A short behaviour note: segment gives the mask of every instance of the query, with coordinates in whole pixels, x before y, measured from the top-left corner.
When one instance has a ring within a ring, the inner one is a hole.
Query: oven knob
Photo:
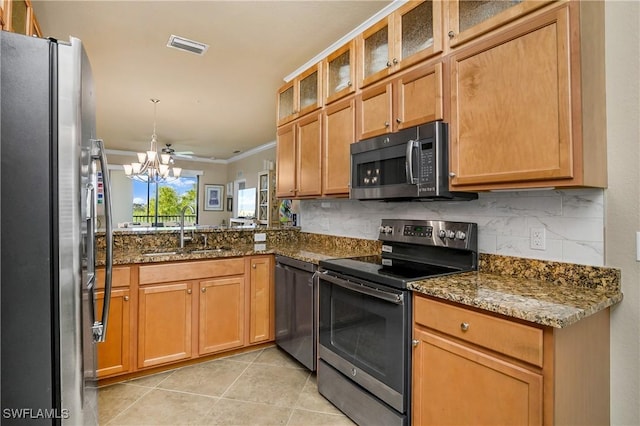
[[[446,231],[444,229],[440,229],[438,233],[438,236],[443,239],[444,238],[446,238]]]
[[[384,229],[384,233],[387,234],[393,234],[393,228],[390,226],[385,226]]]
[[[447,230],[446,233],[447,238],[452,239],[454,239],[456,234],[455,232],[451,230]]]
[[[455,234],[455,238],[459,240],[465,240],[466,238],[466,234],[462,231],[457,231]]]
[[[379,233],[381,234],[385,233],[385,227],[383,226],[379,226]]]

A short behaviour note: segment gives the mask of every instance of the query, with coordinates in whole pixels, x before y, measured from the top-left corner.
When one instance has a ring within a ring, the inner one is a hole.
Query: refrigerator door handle
[[[103,141],[101,139],[91,140],[93,146],[92,153],[92,160],[96,161],[100,164],[100,168],[102,172],[104,195],[105,237],[106,243],[105,268],[105,292],[103,302],[102,316],[100,321],[94,321],[93,330],[94,340],[97,342],[105,342],[111,297],[113,258],[113,234],[111,208],[111,190],[109,173]]]
[[[96,327],[96,321],[97,315],[95,303],[96,278],[95,263],[95,219],[96,215],[95,210],[95,188],[92,183],[88,183],[86,187],[87,195],[86,199],[87,207],[86,225],[87,229],[86,251],[87,255],[87,285],[90,320],[92,325],[92,332],[95,342],[98,336],[101,332],[101,327]]]

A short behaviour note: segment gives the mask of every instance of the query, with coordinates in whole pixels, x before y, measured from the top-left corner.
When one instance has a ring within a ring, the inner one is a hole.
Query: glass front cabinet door
[[[447,32],[450,47],[454,47],[488,32],[546,5],[552,1],[538,0],[509,0],[477,1],[455,0],[449,2],[449,18]]]
[[[321,87],[322,83],[321,74],[321,63],[317,63],[280,88],[277,95],[277,122],[278,126],[285,124],[314,110],[322,107]]]
[[[324,66],[325,72],[325,103],[327,104],[332,102],[354,92],[355,90],[354,78],[355,74],[354,64],[355,52],[355,41],[352,40],[326,57]]]
[[[359,64],[359,70],[358,74],[360,87],[366,86],[418,62],[442,52],[442,5],[440,1],[427,1],[417,2],[413,1],[406,4],[362,33],[358,38]]]

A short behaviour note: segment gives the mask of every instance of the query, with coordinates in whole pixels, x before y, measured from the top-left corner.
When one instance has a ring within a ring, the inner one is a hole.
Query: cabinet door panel
[[[324,120],[324,143],[323,194],[328,195],[336,195],[343,194],[348,195],[349,191],[350,175],[350,146],[355,140],[355,100],[352,98],[326,108]]]
[[[191,283],[176,283],[140,288],[139,293],[138,367],[142,368],[174,361],[190,358],[192,353],[191,348],[192,296]]]
[[[297,136],[297,162],[298,166],[297,175],[297,195],[302,197],[307,196],[317,196],[321,195],[321,184],[322,180],[321,171],[321,152],[322,148],[321,141],[321,115],[315,113],[310,116],[302,119],[298,123]]]
[[[396,130],[399,130],[436,120],[443,120],[443,99],[442,62],[429,66],[424,66],[400,76],[395,82],[397,105],[394,109]]]
[[[249,343],[255,343],[274,339],[275,320],[274,305],[273,271],[272,260],[271,256],[253,257],[249,259],[250,263],[250,302]]]
[[[130,327],[131,304],[129,300],[129,289],[113,289],[111,297],[109,317],[106,333],[106,341],[97,344],[97,376],[100,378],[107,376],[128,372],[130,368],[131,343],[130,338],[131,334]],[[102,310],[104,298],[104,292],[99,290],[96,294],[98,309],[98,317],[102,316]]]
[[[414,424],[465,424],[542,425],[542,375],[533,372],[417,328],[414,332],[414,336],[419,342],[414,352],[413,386],[414,392]]]
[[[365,139],[387,133],[391,131],[392,109],[392,87],[390,83],[386,83],[363,90],[358,104],[359,136],[359,140]]]
[[[295,125],[289,125],[278,130],[277,135],[277,165],[276,169],[277,177],[277,196],[281,198],[290,198],[295,195],[296,179],[296,158],[295,135]]]
[[[571,118],[567,9],[563,8],[552,14],[544,15],[518,28],[518,32],[510,32],[489,40],[452,56],[451,170],[457,176],[451,181],[452,186],[571,178],[573,174],[570,122]]]
[[[243,277],[233,277],[231,278],[222,278],[203,281],[199,283],[200,292],[199,309],[199,354],[201,355],[242,346],[244,342],[244,289],[245,283]]]

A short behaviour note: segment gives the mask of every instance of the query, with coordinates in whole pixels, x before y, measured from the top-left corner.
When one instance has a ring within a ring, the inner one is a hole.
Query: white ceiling
[[[44,36],[65,40],[72,36],[82,40],[92,65],[97,95],[97,136],[105,140],[106,148],[114,150],[139,151],[148,148],[153,126],[153,105],[149,98],[161,99],[157,107],[157,133],[160,147],[169,142],[176,151],[193,151],[196,156],[204,158],[229,159],[237,151],[243,152],[275,140],[276,124],[276,91],[284,83],[283,78],[294,71],[390,3],[386,0],[364,1],[54,1],[31,1]],[[171,34],[205,43],[210,46],[205,55],[201,56],[165,47]]]

